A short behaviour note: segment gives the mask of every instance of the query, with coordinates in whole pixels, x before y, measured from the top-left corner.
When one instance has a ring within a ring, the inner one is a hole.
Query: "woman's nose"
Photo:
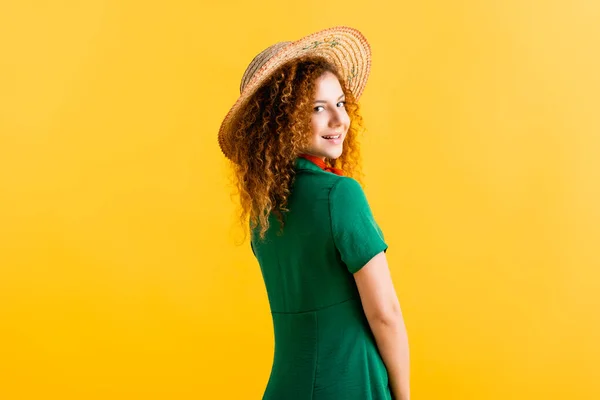
[[[340,111],[336,110],[330,114],[329,123],[330,127],[334,127],[342,125],[342,119],[340,113]]]

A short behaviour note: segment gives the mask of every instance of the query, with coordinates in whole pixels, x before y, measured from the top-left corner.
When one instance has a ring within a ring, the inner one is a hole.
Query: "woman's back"
[[[388,248],[381,231],[374,220],[361,187],[354,179],[329,173],[307,160],[299,158],[295,162],[296,175],[289,198],[283,235],[277,235],[280,227],[276,218],[270,217],[270,227],[263,242],[258,239],[257,230],[253,231],[252,248],[259,262],[268,294],[275,332],[275,355],[270,378],[263,399],[361,399],[390,399],[387,372],[361,305],[359,294],[352,274],[356,272],[374,256]]]

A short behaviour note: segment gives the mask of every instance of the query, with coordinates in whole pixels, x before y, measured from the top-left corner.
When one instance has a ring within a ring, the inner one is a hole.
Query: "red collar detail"
[[[325,171],[331,172],[337,175],[343,176],[344,174],[343,170],[336,168],[327,166],[324,161],[320,158],[312,155],[306,154],[300,154],[299,157],[306,159],[310,161]]]

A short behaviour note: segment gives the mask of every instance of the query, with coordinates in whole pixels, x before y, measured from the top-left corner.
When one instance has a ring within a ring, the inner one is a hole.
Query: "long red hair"
[[[351,121],[343,146],[343,153],[337,160],[325,159],[327,166],[343,169],[345,174],[361,181],[359,135],[363,131],[362,118],[359,112],[359,105],[351,91],[347,89],[346,82],[335,67],[323,57],[306,56],[287,63],[279,67],[249,100],[234,122],[230,137],[232,150],[231,165],[233,169],[234,186],[239,196],[240,214],[240,221],[246,233],[250,219],[250,230],[260,226],[259,236],[262,240],[269,227],[269,214],[275,214],[283,232],[285,213],[292,183],[295,175],[294,161],[309,144],[311,132],[310,124],[316,87],[316,80],[327,71],[336,74],[346,98],[346,109]]]

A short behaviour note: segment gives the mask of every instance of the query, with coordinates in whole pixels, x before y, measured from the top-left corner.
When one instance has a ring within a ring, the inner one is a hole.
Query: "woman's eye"
[[[318,106],[314,108],[314,111],[319,112],[320,107],[321,108],[324,108],[324,106]],[[345,107],[346,101],[342,101],[337,103],[339,106],[339,104],[343,104]]]

